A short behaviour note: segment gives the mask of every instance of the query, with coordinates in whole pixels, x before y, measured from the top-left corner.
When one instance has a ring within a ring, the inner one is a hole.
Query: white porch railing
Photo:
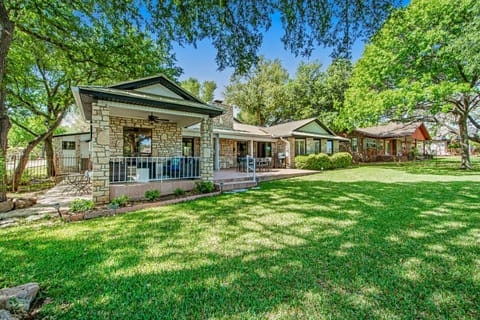
[[[110,183],[137,182],[157,181],[179,179],[191,179],[200,178],[200,157],[112,157],[110,160]]]

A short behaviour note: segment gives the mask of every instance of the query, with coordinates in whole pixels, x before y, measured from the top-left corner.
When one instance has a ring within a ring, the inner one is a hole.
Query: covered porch
[[[166,181],[181,180],[190,182],[196,179],[213,181],[213,133],[212,118],[223,113],[222,109],[207,104],[190,94],[163,76],[157,76],[118,84],[108,87],[85,86],[72,89],[84,119],[91,124],[92,138],[91,142],[92,186],[92,198],[97,203],[107,203],[120,192],[127,195],[140,185],[151,184],[148,189],[155,189],[157,184]],[[182,151],[182,132],[184,128],[199,124],[199,155],[195,157],[184,157]]]

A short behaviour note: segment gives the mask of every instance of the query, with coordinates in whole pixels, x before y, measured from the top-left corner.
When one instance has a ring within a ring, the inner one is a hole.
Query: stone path
[[[80,195],[76,194],[74,189],[64,181],[63,181],[43,194],[38,196],[37,204],[28,208],[15,210],[3,213],[0,213],[0,227],[13,223],[20,218],[29,217],[27,220],[37,220],[49,215],[58,215],[56,208],[53,205],[57,202],[60,206],[60,210],[64,211],[69,208],[71,202],[75,199],[81,198],[82,199],[91,199],[91,194],[84,194]]]

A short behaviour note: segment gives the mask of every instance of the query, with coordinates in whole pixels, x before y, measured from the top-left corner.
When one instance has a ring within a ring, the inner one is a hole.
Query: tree
[[[201,92],[200,96],[202,100],[208,102],[213,101],[214,97],[214,93],[217,87],[217,83],[216,85],[215,81],[204,81],[202,84],[201,88]]]
[[[347,93],[346,105],[343,111],[344,124],[350,127],[365,124],[375,123],[381,119],[407,119],[412,116],[434,121],[440,122],[443,114],[449,114],[448,119],[454,120],[455,126],[443,123],[459,136],[461,147],[461,167],[467,169],[471,167],[469,155],[469,139],[479,139],[469,133],[469,126],[477,127],[478,121],[478,110],[480,102],[480,37],[480,3],[474,0],[456,1],[440,1],[418,0],[412,2],[406,9],[395,12],[375,36],[354,69],[350,88]]]
[[[255,121],[251,124],[262,126],[275,124],[285,118],[283,112],[287,110],[286,105],[287,102],[286,97],[285,86],[288,80],[288,73],[281,65],[280,61],[276,59],[272,61],[260,57],[259,62],[253,70],[245,76],[234,75],[231,80],[231,84],[227,86],[225,93],[226,102],[239,107],[241,111],[255,115]]]
[[[257,60],[257,54],[262,42],[262,32],[269,28],[274,10],[280,13],[285,30],[285,34],[282,39],[286,47],[296,54],[308,55],[316,44],[336,45],[336,55],[347,54],[355,39],[366,35],[377,27],[394,5],[398,5],[399,0],[380,0],[368,2],[358,1],[345,1],[339,2],[330,0],[297,2],[293,4],[285,0],[268,0],[260,2],[255,0],[237,1],[139,1],[129,0],[121,1],[93,0],[77,1],[37,0],[30,1],[20,0],[5,1],[0,0],[0,175],[3,181],[0,187],[0,202],[5,200],[6,171],[5,162],[8,132],[10,123],[5,105],[6,93],[4,80],[10,48],[15,32],[26,33],[41,42],[47,42],[63,50],[72,61],[93,61],[97,55],[105,54],[101,49],[89,46],[89,37],[96,34],[98,30],[120,32],[132,26],[153,33],[164,51],[168,51],[173,41],[183,44],[193,44],[204,39],[210,39],[217,50],[216,60],[220,70],[232,65],[237,72],[246,72]],[[75,56],[77,52],[82,52],[80,60]]]
[[[181,81],[181,86],[196,97],[200,97],[200,89],[201,85],[198,79],[191,77],[186,80]]]

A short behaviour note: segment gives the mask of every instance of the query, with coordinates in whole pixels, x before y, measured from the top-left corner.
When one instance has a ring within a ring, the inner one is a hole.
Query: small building
[[[82,132],[78,133],[71,133],[55,135],[53,137],[53,141],[55,156],[55,166],[58,173],[77,172],[85,171],[91,168],[90,160],[91,140],[91,132]]]
[[[351,141],[351,147],[354,160],[361,162],[378,161],[412,160],[415,155],[424,156],[428,155],[427,141],[432,140],[429,133],[423,122],[411,122],[407,123],[389,123],[385,125],[362,128],[358,128],[352,131],[348,136]]]

